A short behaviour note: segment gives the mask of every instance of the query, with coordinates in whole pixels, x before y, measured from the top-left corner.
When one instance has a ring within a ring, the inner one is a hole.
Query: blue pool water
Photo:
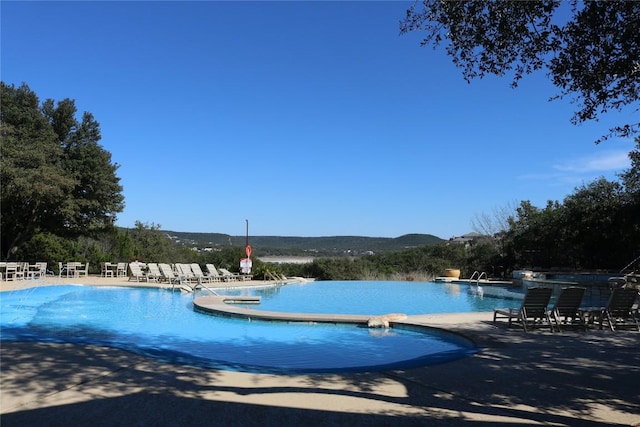
[[[67,342],[110,346],[174,363],[184,363],[207,367],[257,372],[302,373],[327,372],[351,372],[418,367],[464,357],[477,351],[472,343],[457,335],[434,330],[394,328],[389,330],[371,329],[355,325],[341,325],[252,321],[223,318],[195,312],[192,305],[193,295],[157,289],[78,286],[48,286],[0,293],[0,316],[1,340],[7,341]],[[301,285],[289,285],[279,288],[225,291],[224,294],[256,294],[263,297],[263,302],[255,309],[307,312],[315,312],[384,314],[389,312],[416,313],[470,311],[486,311],[482,301],[490,299],[492,308],[503,303],[493,298],[479,298],[469,294],[464,287],[452,292],[451,287],[440,284],[412,284],[404,282],[318,282]],[[392,296],[387,295],[385,288],[394,286]],[[417,291],[424,292],[428,297],[418,296]],[[449,299],[455,300],[449,305],[442,302]]]
[[[268,311],[278,311],[308,313],[330,313],[376,315],[388,313],[421,314],[475,312],[487,312],[506,304],[516,306],[522,300],[524,293],[522,289],[511,286],[481,286],[482,297],[478,295],[478,291],[475,285],[427,282],[385,281],[321,281],[299,284],[293,284],[272,288],[240,289],[226,289],[220,292],[227,295],[261,296],[261,302],[257,309]],[[204,290],[203,295],[208,291]]]

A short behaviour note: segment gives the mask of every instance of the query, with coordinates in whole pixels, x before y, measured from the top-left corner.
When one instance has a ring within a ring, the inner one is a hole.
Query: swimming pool
[[[295,373],[356,372],[417,367],[465,357],[477,351],[473,343],[462,337],[442,331],[409,328],[371,329],[356,325],[345,325],[250,321],[217,317],[193,311],[193,296],[160,289],[79,286],[37,287],[18,291],[2,292],[1,297],[0,325],[3,341],[66,342],[109,346],[175,363],[183,363],[206,367],[255,372]],[[278,288],[255,290],[232,290],[238,294],[257,293],[263,297],[266,306],[292,291],[290,297],[284,297],[297,308],[287,311],[300,311],[301,305],[311,302],[314,307],[322,306],[312,293],[325,292],[324,300],[350,300],[353,308],[361,302],[354,296],[333,297],[320,287],[333,282],[318,282],[302,286],[290,285]],[[390,308],[379,312],[364,310],[373,314],[410,311]],[[296,300],[305,290],[310,291],[309,300]],[[371,283],[370,295],[381,295]],[[366,288],[366,283],[352,282],[356,286]],[[446,292],[447,288],[433,284]]]
[[[219,292],[225,295],[260,296],[262,302],[255,308],[260,310],[308,313],[334,313],[372,315],[379,315],[387,313],[403,313],[408,315],[438,313],[489,312],[495,308],[507,304],[516,306],[515,301],[521,301],[524,295],[523,289],[511,286],[481,286],[480,293],[475,285],[427,282],[387,281],[319,281],[274,287],[254,288],[230,288]],[[206,295],[208,290],[201,290],[202,295]]]

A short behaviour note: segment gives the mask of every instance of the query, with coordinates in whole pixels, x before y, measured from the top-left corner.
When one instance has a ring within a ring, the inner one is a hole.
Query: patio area
[[[292,425],[343,426],[491,425],[632,426],[640,423],[638,386],[640,377],[640,333],[631,331],[600,331],[551,333],[540,331],[526,334],[519,330],[491,324],[491,313],[411,316],[411,321],[446,328],[472,337],[483,350],[474,356],[453,362],[410,370],[340,375],[270,375],[211,370],[168,364],[108,348],[62,344],[2,343],[2,392],[0,399],[2,426],[45,425],[109,426],[118,425],[248,425],[275,426]]]

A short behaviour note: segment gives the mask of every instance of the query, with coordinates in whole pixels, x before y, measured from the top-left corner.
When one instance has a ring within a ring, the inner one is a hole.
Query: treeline
[[[262,248],[270,255],[280,255],[331,256],[349,253],[360,255],[372,252],[396,252],[412,247],[440,244],[443,240],[430,234],[407,234],[396,238],[379,237],[345,236],[302,237],[288,236],[250,236],[251,245]],[[217,233],[199,233],[172,231],[163,230],[164,232],[182,243],[202,248],[207,247],[221,247],[231,245],[243,246],[246,241],[246,236],[233,236]]]
[[[97,273],[101,262],[119,262],[137,259],[148,262],[188,262],[209,263],[235,271],[239,271],[239,261],[244,255],[243,244],[225,246],[216,250],[199,252],[174,242],[157,225],[137,223],[133,229],[121,229],[114,226],[116,215],[123,210],[124,199],[116,172],[119,165],[111,163],[111,154],[99,145],[100,135],[99,125],[90,113],[85,112],[80,120],[76,119],[76,108],[72,100],[41,102],[25,84],[17,88],[1,83],[0,135],[2,146],[0,161],[1,256],[2,260],[46,261],[51,267],[62,261],[90,262],[90,272]],[[267,268],[291,276],[314,277],[323,280],[387,279],[422,280],[443,274],[445,268],[460,268],[465,277],[482,270],[492,277],[508,277],[515,268],[619,271],[640,255],[640,138],[636,138],[636,148],[630,152],[631,167],[614,182],[601,178],[580,187],[562,201],[549,201],[545,207],[536,207],[524,200],[496,230],[468,244],[447,242],[421,246],[411,249],[365,256],[335,256],[316,259],[313,263],[301,265],[265,265],[257,259],[262,255],[260,245],[253,243],[254,275],[259,278]],[[409,246],[424,236],[409,235],[403,238]]]
[[[640,139],[638,139],[639,148],[632,152],[634,166],[622,176],[621,182],[614,182],[601,178],[577,189],[562,202],[548,202],[544,208],[534,207],[526,200],[517,209],[516,215],[509,220],[509,227],[504,237],[505,263],[509,265],[538,267],[548,269],[594,270],[599,269],[619,271],[640,255],[640,162],[637,157],[640,152]]]
[[[89,262],[91,274],[99,274],[101,262],[133,261],[173,263],[198,263],[202,265],[209,263],[238,273],[240,259],[245,257],[244,246],[228,246],[210,251],[197,250],[174,242],[156,225],[137,222],[134,229],[115,229],[98,237],[65,238],[43,233],[37,235],[23,245],[15,253],[15,259],[30,261],[43,261],[54,267],[61,261],[72,261]],[[454,265],[459,266],[472,260],[483,244],[475,244],[470,248],[457,244],[441,244],[433,246],[425,246],[404,251],[358,257],[344,256],[319,258],[308,264],[284,264],[278,265],[260,262],[259,256],[265,255],[260,247],[253,247],[253,275],[257,278],[263,278],[266,270],[290,276],[312,277],[321,280],[385,280],[389,279],[406,280],[426,280]]]

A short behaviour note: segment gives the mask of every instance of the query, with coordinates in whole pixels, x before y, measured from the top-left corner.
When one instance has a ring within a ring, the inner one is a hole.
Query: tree
[[[171,262],[171,243],[167,236],[160,231],[160,225],[152,223],[146,225],[136,220],[135,227],[130,233],[133,244],[133,248],[132,253],[126,255],[131,259],[136,259],[140,261],[153,262]]]
[[[626,257],[633,256],[634,258],[640,256],[640,137],[636,137],[636,148],[629,153],[629,157],[631,162],[631,167],[620,175],[621,180],[624,187],[624,193],[623,214],[624,222],[619,226],[625,231],[623,231],[628,252],[623,255]]]
[[[55,105],[53,100],[46,100],[40,108],[38,97],[26,84],[17,87],[2,82],[0,87],[2,107],[0,115],[0,136],[2,144],[2,156],[0,166],[1,202],[0,226],[2,230],[1,243],[1,257],[9,257],[19,246],[39,233],[47,232],[60,237],[90,236],[112,228],[117,213],[122,211],[124,199],[116,172],[119,165],[111,163],[111,154],[99,145],[100,135],[99,125],[90,113],[85,112],[80,123],[75,117],[77,111],[73,100],[66,99]]]
[[[580,259],[580,268],[600,268],[619,269],[631,255],[629,251],[630,236],[625,238],[625,233],[628,223],[623,206],[623,188],[619,183],[600,178],[586,185],[580,187],[564,199],[563,204],[565,219],[563,229],[569,233],[560,245],[565,247],[565,252],[573,251],[575,257]],[[560,229],[561,224],[556,225]]]
[[[625,188],[625,190],[629,197],[637,203],[640,203],[640,137],[635,137],[636,146],[637,147],[628,154],[631,163],[631,167],[619,175]]]
[[[510,227],[505,236],[505,246],[513,255],[514,268],[530,267],[546,267],[569,266],[571,260],[567,257],[566,248],[558,243],[564,242],[566,230],[562,226],[562,205],[556,201],[548,201],[546,207],[542,209],[533,206],[530,201],[522,201],[520,205],[516,210],[516,216],[509,218]]]
[[[514,259],[510,262],[516,267],[531,266],[547,268],[558,267],[567,267],[575,269],[600,269],[619,270],[627,262],[637,257],[640,252],[640,195],[637,184],[640,180],[640,138],[638,138],[639,147],[630,153],[631,168],[620,175],[621,182],[609,181],[604,178],[600,178],[577,188],[560,203],[549,201],[545,209],[539,209],[531,205],[530,201],[523,201],[516,211],[516,215],[509,219],[509,230],[505,235],[506,253]]]
[[[513,72],[512,86],[516,87],[523,75],[547,68],[551,79],[561,92],[553,98],[569,97],[579,107],[570,121],[575,124],[596,119],[609,110],[621,110],[628,106],[637,111],[640,94],[640,1],[620,1],[582,2],[575,0],[568,2],[548,0],[538,1],[486,0],[458,1],[424,0],[413,4],[400,24],[401,32],[424,31],[426,35],[421,44],[436,47],[447,40],[446,50],[467,81],[490,74],[502,76]],[[595,142],[598,143],[613,136],[628,137],[640,131],[640,122],[615,126]]]
[[[514,216],[517,206],[516,201],[512,201],[505,206],[494,208],[490,214],[485,212],[475,214],[471,221],[472,230],[484,236],[494,236],[499,235],[507,231],[509,227],[509,217]]]

